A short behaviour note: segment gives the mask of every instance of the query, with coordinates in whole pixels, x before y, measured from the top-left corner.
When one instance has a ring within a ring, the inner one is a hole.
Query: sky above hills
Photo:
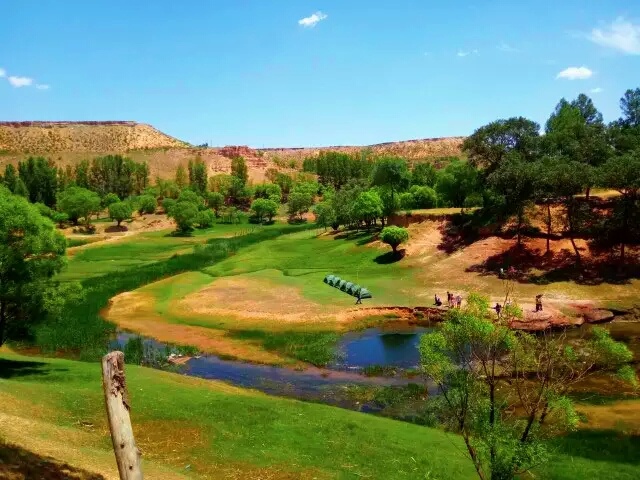
[[[640,87],[640,2],[611,0],[434,1],[420,0],[371,1],[357,0],[235,0],[134,2],[130,1],[20,0],[3,5],[0,37],[0,120],[133,120],[148,123],[173,136],[198,144],[207,142],[211,145],[246,144],[256,147],[367,144],[415,138],[465,135],[495,118],[523,115],[543,124],[560,98],[588,93],[609,122],[619,117],[619,99],[626,89]]]

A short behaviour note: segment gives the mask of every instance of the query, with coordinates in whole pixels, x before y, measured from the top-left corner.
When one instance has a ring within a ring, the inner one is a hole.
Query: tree
[[[373,174],[372,185],[387,188],[391,191],[392,202],[395,201],[394,197],[397,192],[404,190],[409,187],[410,179],[410,174],[408,169],[406,159],[395,157],[383,157],[377,161],[374,167]]]
[[[15,189],[14,193],[17,195],[27,199],[29,198],[29,192],[25,184],[21,178],[18,178],[15,184]]]
[[[554,173],[554,164],[562,160],[552,157],[546,157],[538,163],[535,168],[538,173],[534,183],[534,195],[536,202],[544,205],[546,209],[546,213],[544,221],[546,226],[546,253],[548,256],[551,252],[550,245],[550,241],[553,223],[553,219],[551,207],[557,200],[559,190],[557,184],[557,180]]]
[[[428,404],[433,421],[461,435],[470,458],[480,479],[512,479],[548,458],[546,439],[556,428],[574,428],[578,418],[567,392],[577,382],[595,373],[610,373],[635,383],[635,371],[627,364],[634,356],[624,344],[614,341],[604,329],[594,328],[591,337],[569,344],[564,336],[536,335],[511,330],[507,322],[520,315],[518,307],[505,305],[498,320],[490,313],[488,298],[470,294],[466,307],[449,311],[440,329],[422,336],[419,346],[422,372],[438,386],[439,392]],[[523,413],[514,417],[513,411]]]
[[[101,201],[101,204],[102,208],[107,208],[112,204],[119,202],[120,202],[120,198],[114,193],[109,193],[103,197]]]
[[[289,194],[288,201],[288,213],[291,219],[297,215],[301,221],[305,213],[307,213],[313,204],[313,197],[309,193],[302,191],[296,191],[295,189]]]
[[[109,213],[109,217],[113,220],[117,222],[118,228],[121,224],[121,222],[130,218],[131,218],[133,211],[132,205],[128,202],[119,201],[109,205],[108,209]]]
[[[207,170],[206,166],[200,157],[197,157],[194,163],[192,165],[190,161],[190,185],[195,191],[201,195],[204,195],[207,191],[208,181],[208,177]]]
[[[210,210],[203,210],[198,212],[195,221],[199,228],[204,229],[209,228],[214,225],[215,221],[215,217],[214,213]]]
[[[135,194],[140,195],[144,190],[148,188],[149,184],[149,168],[147,162],[137,163],[133,172],[134,192]]]
[[[220,216],[220,210],[224,204],[224,197],[221,193],[217,192],[210,192],[207,197],[207,205],[215,211],[215,216],[218,217]]]
[[[188,185],[188,181],[186,172],[183,166],[182,165],[178,166],[178,167],[176,171],[175,182],[179,189],[183,189],[184,188]]]
[[[89,177],[90,165],[88,160],[83,160],[75,166],[75,186],[88,189],[90,186]]]
[[[8,339],[16,338],[27,330],[26,326],[39,320],[44,309],[42,297],[51,286],[51,278],[63,268],[66,244],[64,237],[56,232],[53,222],[39,214],[37,207],[29,204],[26,199],[14,195],[4,187],[0,187],[0,346]]]
[[[386,226],[382,231],[380,235],[380,239],[385,243],[391,246],[394,253],[397,253],[397,248],[400,244],[408,241],[409,237],[408,232],[405,228],[394,226]]]
[[[613,157],[602,166],[598,173],[599,180],[602,186],[616,190],[620,193],[622,197],[620,201],[622,205],[622,224],[620,230],[620,260],[624,265],[625,259],[625,241],[630,237],[629,233],[630,219],[639,206],[637,204],[639,199],[638,195],[640,191],[640,148],[631,154]]]
[[[152,214],[156,212],[157,206],[157,202],[155,197],[148,194],[139,196],[137,200],[138,210],[140,214]]]
[[[540,127],[537,123],[523,117],[513,117],[508,119],[503,119],[492,122],[478,129],[471,135],[464,140],[462,149],[468,156],[471,165],[484,169],[487,175],[499,167],[501,163],[510,153],[515,152],[525,161],[532,161],[536,159],[539,146],[539,133]]]
[[[415,185],[433,187],[435,186],[437,178],[437,172],[435,168],[432,164],[424,162],[425,163],[419,163],[415,165],[411,173],[411,184]]]
[[[375,223],[376,219],[382,216],[383,205],[379,195],[375,190],[369,190],[360,193],[356,199],[353,206],[353,213],[359,222],[364,222],[368,228]]]
[[[233,158],[231,164],[231,175],[239,179],[243,186],[246,185],[248,178],[248,171],[244,157],[238,156]]]
[[[251,207],[255,219],[258,223],[262,223],[265,219],[269,222],[271,222],[273,218],[277,213],[278,208],[278,204],[272,200],[264,198],[258,198],[252,202]]]
[[[521,246],[521,232],[525,219],[525,207],[530,204],[534,198],[536,177],[538,177],[537,164],[523,161],[519,158],[515,157],[504,160],[499,167],[490,174],[488,178],[488,182],[494,189],[505,197],[507,208],[516,214],[517,222],[517,245]]]
[[[335,230],[337,230],[339,226],[337,213],[335,208],[336,200],[335,198],[336,194],[332,189],[325,191],[323,201],[317,204],[314,209],[314,214],[316,218],[316,224],[326,228],[330,226]]]
[[[437,206],[437,202],[438,200],[436,191],[432,188],[428,186],[423,186],[415,185],[410,188],[410,194],[412,195],[414,204],[416,208],[427,209],[433,208]]]
[[[628,89],[620,101],[620,106],[623,116],[621,120],[625,126],[632,127],[640,127],[640,87],[635,89]]]
[[[58,194],[57,203],[59,210],[67,214],[70,220],[76,225],[79,219],[84,219],[86,226],[90,226],[90,219],[91,215],[99,211],[101,203],[100,198],[97,193],[91,191],[81,187],[72,186]]]
[[[579,162],[594,167],[601,165],[612,153],[608,141],[606,129],[602,121],[602,115],[597,111],[590,98],[583,94],[571,103],[562,98],[546,124],[546,133],[542,143],[547,154],[561,157],[569,161]],[[589,197],[590,185],[586,185],[587,198]]]
[[[55,207],[58,179],[57,170],[54,164],[41,157],[30,157],[24,162],[19,162],[18,167],[19,177],[24,183],[29,194],[28,198],[31,203],[41,202],[50,207]]]
[[[579,250],[575,242],[576,236],[582,215],[581,206],[575,196],[584,190],[586,186],[592,183],[593,174],[590,168],[578,162],[563,161],[549,163],[544,167],[547,168],[546,176],[553,179],[552,187],[555,191],[557,196],[562,202],[564,209],[564,223],[565,230],[569,237],[576,256],[577,265],[581,265],[581,258]]]
[[[5,168],[5,173],[3,179],[4,184],[11,193],[15,193],[16,189],[16,185],[18,180],[18,178],[15,167],[11,164],[7,164]]]
[[[475,193],[479,190],[480,180],[479,172],[474,166],[467,162],[459,161],[453,161],[442,170],[438,172],[436,191],[445,204],[453,207],[464,208],[466,198]]]
[[[191,231],[198,218],[199,209],[195,203],[185,200],[178,200],[168,211],[167,215],[175,221],[179,232],[186,233]]]
[[[363,178],[369,175],[372,164],[367,154],[363,152],[355,155],[334,151],[322,151],[317,157],[305,159],[306,171],[310,171],[318,174],[318,181],[325,186],[330,186],[339,191],[349,180],[354,179]]]
[[[254,198],[266,198],[271,200],[279,204],[281,200],[282,196],[282,191],[279,185],[274,183],[263,183],[255,187],[254,194]]]

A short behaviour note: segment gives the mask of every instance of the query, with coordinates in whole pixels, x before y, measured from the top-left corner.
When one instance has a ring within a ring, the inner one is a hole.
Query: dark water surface
[[[405,369],[418,367],[419,361],[418,345],[422,334],[434,330],[432,328],[409,326],[386,329],[372,328],[358,332],[351,332],[344,335],[338,347],[340,360],[334,366],[350,369],[360,369],[373,366],[399,367]]]

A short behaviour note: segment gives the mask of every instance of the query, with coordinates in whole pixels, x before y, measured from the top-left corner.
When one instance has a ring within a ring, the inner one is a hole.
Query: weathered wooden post
[[[128,397],[125,381],[124,364],[124,354],[119,351],[113,351],[104,356],[102,360],[103,386],[109,425],[116,460],[121,480],[142,480],[140,453],[136,446],[130,419]]]

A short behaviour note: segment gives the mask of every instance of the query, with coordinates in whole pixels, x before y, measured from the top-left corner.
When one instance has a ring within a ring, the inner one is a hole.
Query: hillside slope
[[[124,154],[137,161],[145,161],[149,164],[151,177],[172,178],[179,165],[186,166],[189,160],[199,156],[208,167],[209,175],[230,172],[231,158],[240,155],[246,159],[251,180],[258,182],[264,180],[267,169],[273,167],[287,171],[299,170],[305,157],[318,155],[322,151],[335,150],[353,154],[365,149],[377,155],[400,155],[411,161],[423,161],[430,158],[461,155],[462,137],[423,139],[384,143],[367,146],[342,146],[256,149],[245,146],[230,146],[211,148],[197,148],[163,133],[149,125],[126,121],[114,121],[88,122],[0,122],[0,168],[9,163],[15,164],[29,155],[42,155],[55,161],[59,166],[74,165],[82,160],[105,154]]]
[[[185,143],[161,132],[149,125],[126,121],[106,121],[104,122],[0,122],[0,149],[10,152],[37,154],[50,154],[54,152],[121,152],[138,149],[185,147]]]

